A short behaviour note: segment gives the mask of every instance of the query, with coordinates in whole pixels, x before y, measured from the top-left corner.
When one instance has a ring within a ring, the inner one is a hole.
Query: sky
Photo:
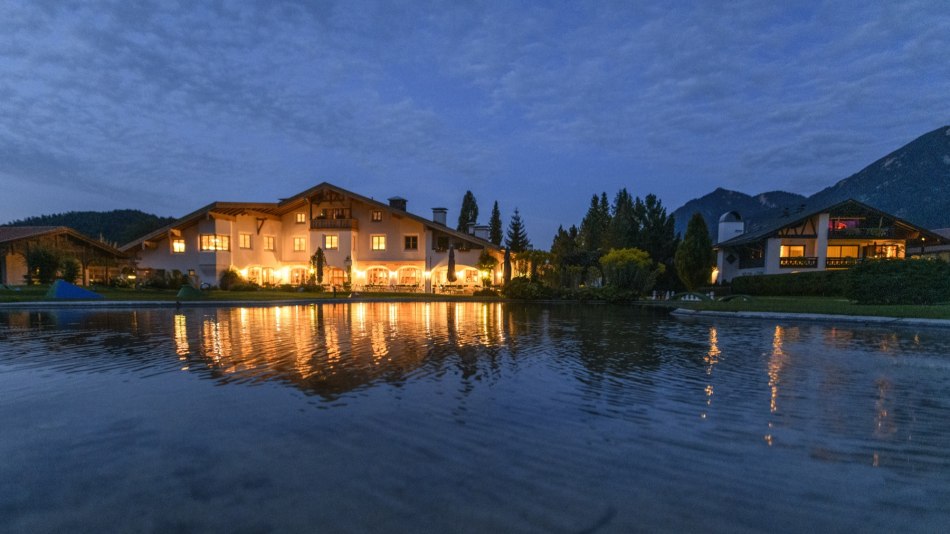
[[[0,223],[29,216],[77,210],[135,209],[176,218],[213,201],[277,201],[325,181],[377,199],[405,196],[410,211],[428,217],[432,207],[446,207],[455,222],[466,189],[476,194],[483,224],[497,199],[505,223],[518,207],[535,247],[548,248],[558,225],[579,224],[593,194],[626,188],[633,196],[657,195],[669,211],[720,186],[752,194],[779,189],[809,195],[846,177],[924,133],[950,123],[950,7],[945,0],[894,2],[635,1],[557,2],[497,2],[231,1],[91,2],[1,0],[0,5]]]

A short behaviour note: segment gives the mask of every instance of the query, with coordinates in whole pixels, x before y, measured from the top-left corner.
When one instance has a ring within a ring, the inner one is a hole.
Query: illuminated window
[[[263,236],[264,246],[264,250],[269,251],[275,251],[275,240],[274,236]]]
[[[374,222],[378,222],[382,221],[382,211],[380,210],[373,210],[371,214],[371,220]]]
[[[306,251],[306,237],[293,237],[293,249],[295,252]]]
[[[832,258],[858,258],[858,251],[859,247],[856,245],[833,245],[827,247],[827,257]]]
[[[242,249],[251,249],[251,234],[247,233],[239,233],[239,247]]]
[[[408,235],[404,237],[405,246],[405,250],[418,250],[418,236],[414,235]]]
[[[230,237],[226,235],[212,234],[202,234],[200,237],[200,251],[230,251]]]
[[[371,235],[371,249],[379,251],[386,250],[386,235]]]
[[[172,253],[186,253],[186,247],[185,240],[180,238],[172,240]]]
[[[339,235],[324,235],[324,248],[328,250],[335,250],[339,248]]]
[[[295,213],[295,219],[296,223],[301,224],[307,223],[306,219],[307,219],[306,213],[299,212],[301,213]]]
[[[780,249],[780,257],[804,257],[805,255],[804,249],[805,251],[804,245],[782,245]]]

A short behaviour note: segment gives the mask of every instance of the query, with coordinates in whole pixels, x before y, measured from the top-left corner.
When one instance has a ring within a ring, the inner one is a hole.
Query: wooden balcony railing
[[[894,237],[895,232],[893,227],[883,227],[879,228],[849,228],[834,230],[836,229],[829,229],[828,234],[828,239],[836,239],[889,238]]]
[[[826,268],[849,268],[855,266],[860,260],[859,258],[849,257],[842,257],[840,258],[826,258],[825,265]]]
[[[818,264],[818,257],[781,257],[779,263],[779,268],[817,268]]]
[[[351,218],[316,218],[311,220],[311,229],[350,229],[354,230],[358,229],[357,219]]]

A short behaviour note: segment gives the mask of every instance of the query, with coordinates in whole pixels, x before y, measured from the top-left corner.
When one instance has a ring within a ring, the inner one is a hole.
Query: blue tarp
[[[63,299],[103,299],[102,295],[67,282],[61,279],[55,281],[50,287],[46,295],[48,298]]]

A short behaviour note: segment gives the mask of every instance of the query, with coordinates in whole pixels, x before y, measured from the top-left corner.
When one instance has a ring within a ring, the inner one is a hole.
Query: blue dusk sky
[[[633,195],[657,194],[669,211],[720,186],[752,194],[777,189],[811,195],[922,134],[950,122],[950,7],[945,0],[896,2],[641,1],[551,2],[201,2],[89,2],[4,0],[0,12],[0,223],[28,216],[75,210],[137,209],[177,217],[213,201],[277,201],[325,180],[379,200],[398,195],[409,199],[409,210],[428,217],[432,206],[446,206],[453,224],[466,189],[475,192],[483,223],[498,199],[505,223],[518,206],[535,247],[547,248],[558,225],[579,224],[592,194],[626,187]]]

